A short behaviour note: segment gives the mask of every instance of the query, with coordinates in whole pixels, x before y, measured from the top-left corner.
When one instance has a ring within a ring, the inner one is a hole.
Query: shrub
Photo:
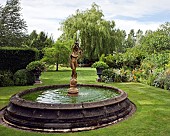
[[[159,76],[158,74],[157,76],[153,83],[153,86],[168,90],[170,90],[170,69],[166,69],[164,72],[160,73],[159,72]]]
[[[169,90],[170,90],[170,76],[166,76],[164,83],[164,89]]]
[[[18,70],[14,75],[14,79],[13,77],[15,85],[23,85],[21,86],[28,85],[33,85],[34,83],[35,78],[32,72],[30,72],[25,69],[20,69],[22,70]]]
[[[105,82],[113,82],[114,81],[115,73],[114,74],[113,69],[105,69],[104,71],[103,69],[102,76],[102,81]]]
[[[40,61],[34,61],[30,63],[29,63],[26,68],[28,71],[33,71],[31,72],[37,71],[41,71],[39,72],[45,71],[46,67],[45,63]]]
[[[123,70],[115,69],[114,68],[115,77],[114,78],[114,82],[126,82],[127,80],[127,76],[124,72]]]
[[[128,78],[127,71],[125,71],[121,69],[122,70],[116,69],[105,69],[107,70],[103,70],[102,76],[102,80],[105,82],[127,82],[128,80]]]
[[[170,90],[170,68],[167,68],[164,73],[165,77],[164,85],[164,89],[169,90]]]
[[[120,68],[123,66],[123,62],[122,64],[120,60],[122,59],[122,54],[115,54],[113,55],[109,54],[109,55],[105,57],[105,61],[108,66],[112,68]]]
[[[154,80],[153,85],[153,86],[158,87],[163,89],[164,88],[165,76],[161,75],[160,75]]]
[[[10,86],[14,85],[13,79],[13,75],[12,72],[4,70],[2,71],[0,71],[0,86]]]
[[[156,88],[157,84],[156,86],[157,82],[158,82],[160,81],[156,81],[156,75],[152,74],[149,74],[147,80],[146,79],[146,84],[150,85],[151,86],[155,86]]]
[[[105,62],[101,61],[99,61],[95,62],[92,66],[94,68],[101,68],[105,69],[109,67]]]
[[[0,62],[0,70],[9,70],[14,73],[17,71],[17,70],[26,68],[26,67],[30,62],[35,61],[38,57],[38,50],[34,49],[24,48],[5,47],[0,47],[0,55],[1,53]]]

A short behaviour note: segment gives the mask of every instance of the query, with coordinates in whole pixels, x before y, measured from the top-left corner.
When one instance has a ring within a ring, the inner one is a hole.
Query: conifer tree
[[[19,0],[7,0],[6,5],[0,9],[0,29],[1,33],[0,42],[0,46],[12,46],[17,47],[22,46],[23,41],[24,42],[27,30],[27,26],[26,23],[22,17],[21,13],[19,12],[21,11],[20,2]]]

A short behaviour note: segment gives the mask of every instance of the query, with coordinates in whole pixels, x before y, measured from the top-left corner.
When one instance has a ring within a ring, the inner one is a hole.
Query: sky
[[[147,30],[155,30],[162,24],[166,22],[170,22],[170,0],[20,0],[22,11],[21,9],[22,18],[26,21],[28,32],[29,34],[34,30],[38,32],[44,31],[48,36],[52,36],[55,40],[63,33],[58,30],[62,21],[66,20],[67,17],[75,13],[77,9],[83,11],[91,8],[92,3],[95,2],[100,8],[103,12],[104,16],[104,19],[110,21],[114,20],[117,28],[124,30],[128,33],[132,29],[136,30],[140,29],[145,32]],[[0,0],[0,4],[4,6],[7,0]]]

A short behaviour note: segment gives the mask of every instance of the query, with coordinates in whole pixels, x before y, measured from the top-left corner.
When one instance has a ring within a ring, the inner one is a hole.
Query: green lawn
[[[97,76],[96,75],[95,69],[89,68],[78,68],[77,72],[78,76],[78,83],[99,84],[103,84],[116,87],[121,89],[128,93],[129,99],[136,104],[137,110],[133,116],[123,121],[118,123],[118,124],[95,130],[87,131],[72,133],[57,133],[53,134],[30,132],[10,128],[0,125],[0,136],[58,136],[170,136],[170,91],[164,90],[146,85],[138,83],[97,83],[96,80]],[[56,72],[46,72],[42,74],[41,79],[44,84],[31,86],[5,87],[0,87],[0,109],[7,105],[11,96],[16,93],[25,89],[39,86],[55,84],[65,84],[69,83],[71,72],[70,68],[66,68]]]

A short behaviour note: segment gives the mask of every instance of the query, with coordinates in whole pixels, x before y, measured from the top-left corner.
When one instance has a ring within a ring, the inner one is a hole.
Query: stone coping
[[[29,108],[44,109],[54,109],[54,110],[58,109],[62,110],[75,109],[82,109],[98,107],[105,106],[117,103],[121,101],[122,101],[127,98],[127,93],[126,93],[120,89],[114,87],[101,85],[96,85],[82,84],[78,84],[78,86],[91,87],[101,88],[105,88],[110,89],[119,93],[120,95],[113,98],[107,99],[108,100],[104,100],[97,102],[86,102],[75,104],[59,104],[61,103],[54,104],[50,104],[35,102],[27,100],[26,100],[22,98],[21,97],[29,93],[34,92],[40,90],[44,90],[52,88],[60,88],[69,86],[69,84],[64,84],[62,85],[58,85],[44,86],[26,90],[16,94],[11,97],[10,102],[16,105]]]

